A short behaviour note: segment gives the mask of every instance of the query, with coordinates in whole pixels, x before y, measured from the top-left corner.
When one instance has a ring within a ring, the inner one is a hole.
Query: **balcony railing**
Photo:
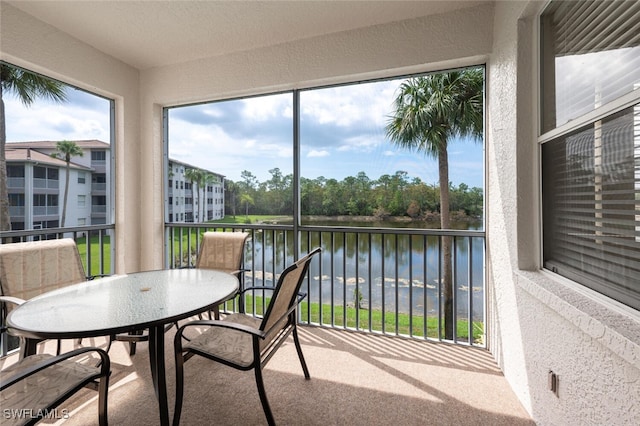
[[[474,231],[345,227],[321,227],[299,226],[295,234],[292,226],[265,224],[223,225],[166,223],[166,264],[169,268],[192,267],[195,263],[202,233],[206,231],[245,231],[250,233],[244,260],[244,285],[275,285],[280,272],[295,259],[294,253],[305,253],[318,246],[323,247],[322,255],[313,262],[302,290],[308,294],[299,313],[299,322],[328,328],[352,330],[420,339],[449,341],[460,344],[485,347],[485,236],[483,231]],[[70,237],[77,241],[87,276],[113,273],[111,240],[113,225],[1,232],[1,243]],[[444,237],[452,240],[453,295],[453,335],[446,337],[442,277],[442,245]],[[255,294],[252,308],[254,312],[263,311],[267,302]],[[236,306],[231,302],[226,305],[226,311],[236,310]],[[0,348],[0,356],[7,354],[5,346]]]
[[[105,183],[97,183],[93,182],[91,185],[91,188],[93,192],[105,192],[107,188],[106,189],[107,184]]]
[[[25,178],[23,177],[8,177],[7,180],[7,187],[11,189],[23,189],[25,186]]]
[[[94,214],[106,214],[107,206],[105,205],[96,204],[92,204],[91,209],[91,213]]]
[[[244,260],[244,267],[247,271],[243,277],[245,286],[258,285],[273,286],[282,270],[294,260],[294,253],[303,254],[318,246],[322,247],[324,253],[311,266],[303,291],[308,294],[298,316],[301,322],[325,327],[354,330],[421,339],[442,340],[469,345],[485,346],[485,326],[484,231],[474,231],[345,227],[321,227],[299,226],[296,235],[291,225],[242,225],[180,224],[166,224],[166,250],[167,268],[194,267],[202,233],[206,231],[243,231],[251,233]],[[442,276],[442,244],[446,237],[452,242],[453,301],[453,335],[446,336]],[[263,299],[254,298],[254,313],[263,310],[266,304]],[[236,306],[229,302],[226,310],[234,310]]]

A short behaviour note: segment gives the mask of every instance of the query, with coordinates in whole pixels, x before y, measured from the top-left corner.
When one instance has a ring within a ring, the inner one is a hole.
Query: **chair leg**
[[[99,413],[99,426],[108,426],[108,399],[109,373],[105,377],[101,377],[98,390],[99,396],[98,395]]]
[[[219,320],[220,318],[220,312],[219,305],[217,305],[213,307],[214,317],[215,320]],[[209,313],[209,319],[211,319],[211,313]]]
[[[305,379],[309,380],[310,379],[310,375],[303,355],[297,331],[297,326],[293,325],[293,336],[296,349],[297,352],[302,366],[305,377]]]
[[[134,341],[132,341],[128,343],[130,348],[129,350],[129,354],[130,356],[134,356],[136,352],[136,342]],[[141,335],[145,332],[142,330],[138,330],[128,333],[131,335]]]
[[[180,343],[180,348],[176,348],[175,357],[175,372],[176,376],[175,401],[173,424],[174,426],[178,426],[180,422],[181,412],[183,402],[184,382],[184,360]]]
[[[263,381],[261,367],[259,361],[255,369],[255,376],[258,390],[260,398],[267,421],[270,426],[275,426],[275,421],[272,414],[268,401]]]

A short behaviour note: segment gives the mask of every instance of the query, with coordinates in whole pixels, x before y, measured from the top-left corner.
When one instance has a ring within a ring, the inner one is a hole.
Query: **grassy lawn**
[[[199,232],[201,236],[205,231],[202,229],[196,229],[194,228],[189,230],[185,229],[182,230],[182,234],[180,234],[180,229],[177,229],[173,239],[174,253],[187,253],[186,247],[190,247],[189,251],[193,257],[197,251],[197,247],[196,243]],[[282,216],[254,215],[244,216],[246,215],[238,215],[235,217],[229,216],[219,220],[205,222],[212,228],[217,228],[217,230],[223,230],[225,224],[235,224],[258,223],[270,222],[276,220],[286,218]],[[186,258],[181,261],[186,262]],[[181,246],[183,250],[179,250]]]
[[[382,318],[383,312],[379,310],[356,309],[355,307],[348,306],[345,313],[343,306],[334,306],[334,326],[369,331],[369,318],[371,314],[371,330],[381,332],[383,323]],[[412,325],[410,315],[399,313],[397,320],[398,335],[411,335],[415,337],[424,337],[424,317],[417,315],[413,316]],[[302,302],[300,306],[300,314],[303,321],[308,319],[308,310],[311,309],[311,323],[320,324],[320,304],[314,303]],[[479,321],[473,321],[473,342],[478,344],[483,342],[484,336],[484,324]],[[428,338],[438,338],[438,321],[436,317],[428,317],[426,326]],[[468,341],[468,320],[457,320],[457,339],[461,341]],[[395,333],[396,325],[396,318],[393,312],[385,312],[384,319],[385,331],[389,333]],[[322,324],[331,326],[331,304],[322,304]],[[263,298],[255,296],[256,312],[259,316],[263,313]],[[253,312],[253,299],[249,294],[246,298],[247,313]],[[232,302],[227,302],[227,308],[231,310],[233,306]],[[359,327],[356,326],[356,314],[359,318]],[[343,321],[346,314],[346,327]],[[441,334],[444,336],[444,326]],[[264,302],[268,303],[269,297]],[[410,324],[412,329],[410,334]]]
[[[90,244],[89,248],[91,257],[91,263],[88,270],[86,270],[87,275],[108,274],[113,272],[110,270],[111,260],[110,236],[103,236],[104,250],[104,271],[100,271],[100,245],[98,236],[92,236],[90,239]],[[85,238],[78,238],[76,242],[83,265],[86,267],[87,251],[87,246]]]

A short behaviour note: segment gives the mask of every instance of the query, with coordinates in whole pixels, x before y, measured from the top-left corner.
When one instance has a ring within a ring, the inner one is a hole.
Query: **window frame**
[[[588,126],[593,126],[596,122],[605,120],[629,108],[640,108],[640,87],[631,91],[588,112],[577,116],[567,122],[546,131],[543,130],[544,104],[544,84],[545,75],[542,36],[542,16],[553,1],[549,1],[540,10],[537,15],[535,31],[537,36],[536,53],[534,64],[536,71],[536,89],[535,93],[537,101],[536,144],[536,151],[538,163],[538,202],[539,232],[539,264],[541,270],[581,291],[594,295],[599,299],[610,301],[633,310],[638,310],[636,299],[622,299],[614,297],[610,292],[604,292],[609,286],[604,283],[598,283],[598,277],[593,276],[581,277],[576,273],[561,274],[545,266],[544,248],[545,244],[545,220],[542,190],[543,186],[544,172],[542,150],[545,144],[556,140]]]

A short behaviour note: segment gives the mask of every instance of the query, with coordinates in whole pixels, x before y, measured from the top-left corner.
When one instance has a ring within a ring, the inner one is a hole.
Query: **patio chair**
[[[249,287],[242,290],[241,298],[245,297],[244,292],[257,290],[273,292],[266,311],[262,318],[242,313],[231,314],[222,320],[198,320],[189,322],[179,328],[174,340],[176,375],[176,394],[173,424],[178,425],[180,420],[184,387],[184,362],[197,354],[206,358],[240,370],[254,370],[259,395],[267,421],[272,426],[275,422],[267,398],[262,376],[262,369],[291,333],[306,380],[311,378],[304,359],[297,332],[297,306],[307,296],[299,291],[313,256],[322,250],[317,248],[284,270],[280,276],[276,287]],[[208,327],[201,334],[184,344],[181,337],[185,330],[192,327]]]
[[[53,410],[85,386],[98,390],[98,404],[99,424],[107,426],[107,402],[110,368],[110,359],[104,350],[93,347],[84,347],[61,355],[39,354],[26,357],[0,372],[0,403],[3,413],[2,425],[31,425],[48,416],[61,416],[63,412]],[[100,358],[99,368],[82,363],[90,352],[97,353]]]
[[[235,275],[240,279],[240,288],[238,293],[242,292],[243,282],[243,277],[245,269],[242,269],[245,242],[249,236],[249,233],[241,232],[204,232],[199,253],[196,262],[196,268],[211,269],[215,269]],[[214,319],[219,319],[219,305],[213,308]],[[209,312],[209,320],[211,316]],[[242,312],[242,305],[240,309]]]
[[[35,241],[4,244],[0,245],[0,320],[2,325],[6,324],[6,317],[15,305],[19,305],[30,299],[43,293],[94,278],[86,276],[75,241],[69,238]],[[56,354],[60,354],[60,339],[58,341]]]

